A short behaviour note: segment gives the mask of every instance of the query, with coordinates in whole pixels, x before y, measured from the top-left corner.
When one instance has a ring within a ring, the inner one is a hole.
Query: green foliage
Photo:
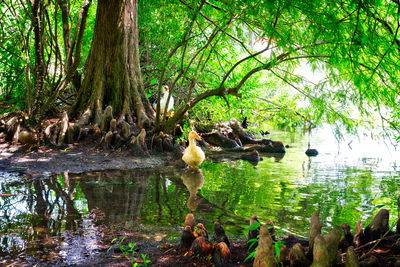
[[[141,256],[143,263],[143,264],[137,262],[137,258],[135,257],[136,251],[135,252],[136,243],[128,243],[127,248],[123,245],[123,243],[126,238],[127,237],[123,237],[123,238],[119,240],[120,239],[116,238],[112,239],[111,244],[112,244],[118,241],[119,247],[125,257],[129,259],[132,264],[133,267],[138,267],[142,266],[146,267],[151,261],[145,258],[147,257],[146,255],[142,253]]]
[[[33,24],[31,19],[32,15],[32,8],[29,2],[22,2],[6,0],[2,2],[0,9],[0,16],[2,19],[0,25],[0,114],[14,110],[28,110],[28,101],[33,101],[36,88],[34,88],[34,81],[39,78],[35,76],[35,54]],[[49,1],[41,6],[40,17],[41,28],[43,33],[42,42],[44,54],[45,74],[46,76],[44,80],[46,90],[39,97],[42,100],[37,103],[44,103],[52,91],[60,82],[64,75],[66,62],[60,62],[66,60],[63,32],[62,13],[59,6],[56,1]],[[90,10],[87,20],[86,29],[84,33],[82,41],[81,66],[83,66],[89,54],[95,21],[96,15],[96,3],[93,3]],[[69,25],[71,32],[71,43],[74,33],[79,13],[81,9],[82,1],[68,1],[69,19]],[[64,102],[57,101],[57,103],[61,108]],[[31,92],[27,89],[30,88]]]
[[[255,248],[254,251],[253,251],[245,258],[244,262],[245,262],[253,258],[254,258],[255,254],[257,250],[257,248]]]
[[[195,1],[188,1],[186,6],[179,1],[145,1],[139,4],[141,23],[140,28],[143,47],[142,52],[147,58],[142,61],[145,68],[145,80],[154,94],[158,84],[150,83],[157,76],[159,83],[162,70],[167,70],[163,82],[176,85],[172,92],[177,99],[180,107],[203,93],[220,88],[232,88],[239,86],[238,96],[212,97],[199,102],[192,108],[191,119],[219,121],[235,118],[242,119],[246,116],[260,129],[262,122],[268,121],[276,126],[287,129],[314,126],[327,122],[336,125],[338,129],[356,133],[358,126],[376,127],[378,117],[385,130],[399,130],[399,100],[396,95],[398,91],[399,67],[397,63],[400,42],[394,34],[397,20],[397,3],[381,2],[338,3],[330,1],[311,3],[307,1],[253,1],[239,1],[232,5],[218,1],[211,1],[201,6]],[[261,65],[267,71],[256,71],[242,84],[244,77]],[[269,49],[256,57],[248,57],[269,45]]]
[[[2,18],[0,24],[0,37],[1,41],[0,46],[0,114],[14,110],[14,108],[23,109],[25,106],[25,82],[24,71],[25,65],[28,59],[23,55],[22,50],[24,46],[25,40],[21,33],[23,31],[28,31],[28,23],[29,21],[24,10],[20,8],[11,9],[10,5],[7,0],[0,9],[0,17]]]
[[[275,260],[277,264],[280,258],[280,247],[284,247],[285,245],[283,241],[278,239],[278,240],[273,242],[275,253]],[[243,230],[243,234],[246,236],[249,231],[253,231],[260,228],[261,224],[255,220],[254,224],[249,226]],[[259,235],[256,237],[258,238],[254,238],[247,241],[249,244],[249,250],[250,250],[258,243],[259,239]],[[255,247],[251,253],[246,257],[244,261],[250,260],[250,259],[254,258],[256,252],[258,248],[259,247]],[[269,229],[273,228],[273,226],[267,225],[268,230]]]
[[[247,116],[253,131],[265,130],[265,122],[286,129],[314,127],[326,122],[335,125],[339,136],[342,131],[357,133],[357,129],[361,126],[379,130],[379,135],[390,136],[399,143],[400,127],[400,100],[398,96],[400,80],[400,67],[398,63],[400,42],[397,36],[398,3],[389,1],[373,1],[343,2],[327,1],[311,2],[307,0],[289,1],[238,0],[234,4],[213,0],[207,1],[150,0],[138,2],[140,59],[147,98],[154,98],[160,85],[169,84],[175,100],[175,113],[185,114],[189,111],[189,120],[209,120],[216,122],[235,118],[241,120]],[[5,0],[0,9],[0,114],[17,109],[26,110],[29,102],[29,88],[35,93],[35,48],[30,5],[24,2]],[[45,90],[40,103],[44,103],[65,75],[66,57],[63,36],[62,14],[55,0],[44,3],[42,16],[44,57],[46,67]],[[90,8],[82,44],[82,54],[79,69],[81,73],[89,54],[96,17],[96,0]],[[82,1],[70,1],[69,6],[71,32],[75,32]],[[61,108],[73,100],[77,92],[71,87],[69,92],[61,92],[56,104]],[[191,126],[185,125],[185,132]]]

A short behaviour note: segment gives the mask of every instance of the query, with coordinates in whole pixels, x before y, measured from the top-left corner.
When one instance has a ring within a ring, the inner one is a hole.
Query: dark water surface
[[[160,170],[153,169],[135,170],[115,170],[77,174],[68,173],[56,174],[42,174],[21,178],[14,174],[0,172],[0,193],[12,195],[0,197],[0,264],[23,263],[28,265],[42,262],[70,264],[83,264],[104,254],[110,244],[106,236],[127,229],[139,240],[177,242],[185,216],[190,211],[210,230],[215,220],[221,221],[231,238],[244,238],[242,231],[251,215],[257,214],[261,221],[271,220],[284,231],[307,236],[310,218],[314,211],[320,211],[325,233],[347,221],[353,230],[356,222],[362,220],[365,227],[381,207],[390,210],[392,224],[396,219],[400,180],[400,154],[392,148],[368,139],[347,138],[344,143],[338,144],[329,131],[319,131],[313,138],[312,146],[321,151],[317,157],[309,158],[304,153],[307,147],[307,138],[297,133],[274,132],[273,138],[290,145],[285,155],[263,155],[264,159],[255,167],[244,160],[231,161],[240,154],[227,155],[217,154],[210,155],[198,171],[184,171],[170,166]]]

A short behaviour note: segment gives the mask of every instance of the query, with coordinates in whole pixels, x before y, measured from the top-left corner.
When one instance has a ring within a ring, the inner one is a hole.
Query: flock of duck
[[[227,266],[231,256],[230,248],[230,243],[227,236],[226,237],[225,231],[219,222],[214,222],[214,232],[212,235],[210,240],[206,229],[202,223],[195,224],[194,214],[188,213],[185,219],[185,225],[182,234],[180,243],[180,247],[185,250],[189,250],[190,255],[195,257],[198,256],[206,256],[211,254],[216,265],[217,266]]]

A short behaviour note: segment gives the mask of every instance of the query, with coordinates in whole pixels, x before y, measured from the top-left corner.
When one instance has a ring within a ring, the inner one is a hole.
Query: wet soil
[[[71,145],[60,148],[51,148],[43,146],[29,151],[27,146],[17,145],[11,145],[3,142],[0,146],[0,171],[9,172],[15,172],[27,174],[40,172],[55,173],[67,172],[78,173],[89,171],[95,171],[116,169],[157,168],[163,167],[166,163],[171,161],[171,155],[162,154],[145,157],[137,157],[131,156],[128,152],[100,150],[89,145]]]

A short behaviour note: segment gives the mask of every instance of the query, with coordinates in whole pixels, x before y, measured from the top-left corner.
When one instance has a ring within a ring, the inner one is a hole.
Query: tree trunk
[[[118,0],[114,1],[102,0],[98,0],[97,13],[90,56],[86,74],[76,100],[71,110],[71,116],[76,118],[88,112],[95,123],[100,124],[102,111],[107,106],[112,106],[113,114],[120,121],[126,116],[129,118],[134,115],[139,126],[150,123],[154,116],[154,112],[144,92],[139,62],[139,49],[137,7],[137,0]]]
[[[35,0],[31,2],[32,12],[32,23],[34,35],[35,64],[34,71],[34,90],[32,110],[33,116],[33,122],[36,123],[39,121],[40,109],[42,105],[42,98],[40,97],[43,93],[44,83],[44,79],[46,74],[46,70],[44,61],[43,40],[43,26],[41,23],[41,18],[43,10],[43,0]]]

